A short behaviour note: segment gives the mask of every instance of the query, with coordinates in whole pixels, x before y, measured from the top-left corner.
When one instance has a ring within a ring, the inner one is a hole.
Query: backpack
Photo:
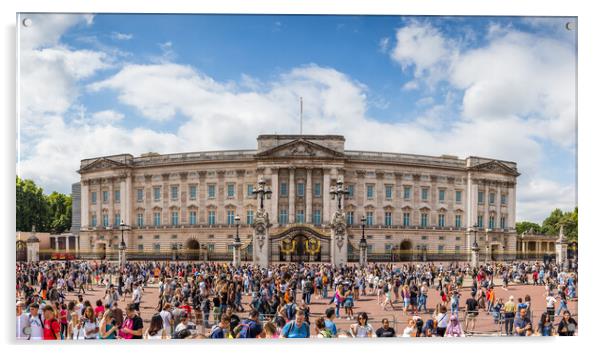
[[[245,320],[239,324],[234,330],[234,335],[235,333],[236,338],[252,338],[251,335],[251,330],[250,323],[246,320]]]
[[[293,304],[287,304],[286,309],[286,313],[289,320],[291,320],[294,318],[296,311],[296,306],[293,302]]]

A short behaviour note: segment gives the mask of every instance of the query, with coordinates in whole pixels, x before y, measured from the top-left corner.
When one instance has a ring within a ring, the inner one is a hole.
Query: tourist
[[[119,336],[123,339],[142,339],[143,333],[143,321],[138,314],[136,304],[129,304],[126,310],[126,318],[123,323],[119,332]]]
[[[445,336],[450,337],[464,337],[464,333],[462,327],[460,323],[457,315],[450,315],[449,323],[447,327],[445,332]]]
[[[503,309],[504,325],[505,332],[506,336],[511,336],[513,333],[514,322],[514,318],[516,314],[516,307],[514,301],[514,297],[510,296],[508,301],[504,305]]]
[[[215,339],[222,339],[231,337],[230,332],[230,317],[225,314],[221,316],[220,322],[216,325],[214,325],[210,333],[210,338]]]
[[[251,338],[256,338],[262,331],[262,327],[258,320],[259,316],[259,312],[254,309],[250,311],[248,319],[245,319],[234,329],[233,334],[236,338],[244,338],[242,339]]]
[[[23,309],[24,303],[19,300],[16,303],[16,336],[17,340],[25,340],[29,338],[29,335],[25,334],[28,329],[25,329],[29,327],[29,315],[24,312]]]
[[[435,319],[436,321],[436,332],[437,336],[442,337],[444,337],[448,324],[449,319],[446,306],[441,304],[440,309],[440,310]]]
[[[315,325],[316,338],[331,338],[335,337],[331,331],[326,328],[325,321],[323,317],[321,317],[316,320]]]
[[[389,320],[386,318],[381,319],[382,327],[378,328],[376,331],[376,336],[379,337],[395,337],[396,334],[394,329],[390,326]]]
[[[368,316],[366,312],[360,312],[357,317],[357,323],[355,323],[350,326],[350,330],[353,337],[358,338],[374,337],[374,331],[372,327],[368,322]]]
[[[168,339],[167,331],[165,330],[163,325],[164,321],[160,314],[158,312],[152,316],[150,324],[144,335],[144,338],[149,339]]]
[[[32,303],[29,308],[30,311],[29,316],[29,322],[28,326],[29,330],[26,330],[26,334],[29,331],[28,336],[30,340],[43,340],[44,336],[44,319],[42,315],[39,311],[40,306],[36,303]]]
[[[547,312],[543,312],[538,325],[538,334],[541,336],[553,336],[554,334],[554,326],[551,320],[550,316]]]
[[[54,309],[49,305],[45,306],[43,311],[44,315],[44,323],[43,334],[44,340],[62,340],[61,333],[61,329],[59,320],[57,320]]]
[[[513,323],[514,327],[515,334],[518,336],[530,336],[532,333],[532,325],[530,320],[527,316],[525,307],[519,310],[519,316],[515,318]]]
[[[561,336],[574,336],[576,331],[577,326],[577,322],[571,317],[571,313],[567,310],[566,309],[563,313],[563,317],[561,321],[559,322],[558,327],[558,335]]]
[[[412,319],[409,319],[408,324],[404,329],[402,335],[402,337],[415,337],[416,335],[417,328],[416,326],[416,322],[413,317]]]
[[[97,323],[93,308],[90,306],[88,306],[84,309],[84,313],[82,317],[82,324],[84,332],[84,338],[89,340],[90,339],[97,339],[98,337],[99,327]]]
[[[117,335],[118,327],[114,318],[113,317],[113,311],[109,310],[106,310],[103,315],[99,325],[99,339],[116,339]]]
[[[296,311],[295,319],[287,323],[282,329],[281,338],[310,338],[310,325],[306,321],[305,314],[301,309]]]
[[[325,324],[326,328],[332,332],[332,334],[336,336],[338,332],[337,333],[337,328],[335,323],[334,322],[335,312],[334,308],[327,308],[325,311]]]

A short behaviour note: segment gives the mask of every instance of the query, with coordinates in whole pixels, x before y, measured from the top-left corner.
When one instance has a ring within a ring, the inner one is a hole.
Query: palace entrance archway
[[[271,261],[286,262],[326,262],[330,261],[330,238],[310,227],[300,226],[296,227],[292,227],[272,237],[271,238]]]

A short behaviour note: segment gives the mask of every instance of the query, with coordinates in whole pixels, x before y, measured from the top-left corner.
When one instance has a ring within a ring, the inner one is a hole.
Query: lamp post
[[[241,241],[239,236],[240,218],[237,214],[234,219],[236,227],[236,235],[233,244],[233,265],[236,267],[240,266],[241,262],[240,253]]]
[[[477,240],[477,230],[478,225],[475,224],[473,227],[474,236],[474,240],[471,247],[471,265],[474,269],[478,267],[479,259],[479,246]]]
[[[266,182],[263,178],[260,178],[258,182],[258,186],[257,187],[253,189],[252,193],[256,196],[258,195],[260,200],[260,210],[264,210],[264,198],[270,199],[271,197],[272,192],[270,188],[265,186]]]
[[[363,266],[362,267],[367,265],[367,245],[368,247],[367,241],[365,237],[365,231],[366,219],[364,215],[361,220],[362,237],[359,243],[360,251],[360,266]]]
[[[336,197],[338,206],[337,209],[339,211],[341,211],[342,207],[342,197],[349,194],[349,192],[343,185],[343,181],[342,177],[339,177],[337,181],[336,186],[331,186],[330,191],[331,198],[333,201]]]
[[[127,226],[122,219],[120,223],[121,237],[121,241],[118,248],[119,250],[119,263],[121,268],[125,267],[126,259],[126,245],[124,239],[124,231],[126,230]]]

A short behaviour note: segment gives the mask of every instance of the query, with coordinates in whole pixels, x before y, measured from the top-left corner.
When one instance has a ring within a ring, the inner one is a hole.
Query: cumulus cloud
[[[452,154],[462,157],[474,155],[517,161],[520,167],[518,218],[540,221],[551,205],[572,208],[574,187],[555,182],[538,173],[545,157],[540,139],[564,141],[572,104],[569,90],[563,85],[572,73],[565,62],[571,58],[565,45],[551,39],[535,41],[525,34],[498,30],[485,45],[461,52],[455,48],[452,41],[428,23],[413,22],[397,31],[395,43],[391,43],[391,58],[399,63],[404,70],[412,70],[415,78],[403,88],[416,90],[425,82],[432,86],[444,81],[460,95],[462,118],[443,125],[451,113],[449,105],[455,103],[454,92],[446,95],[443,103],[436,103],[429,95],[417,104],[424,110],[414,121],[377,121],[367,114],[367,107],[376,103],[369,96],[369,88],[348,75],[333,68],[312,64],[295,67],[269,80],[260,80],[244,74],[238,82],[221,82],[191,66],[176,63],[166,57],[151,64],[126,63],[112,76],[86,84],[85,91],[91,95],[106,91],[115,93],[119,102],[137,111],[149,127],[129,128],[122,126],[124,115],[112,107],[89,114],[83,112],[84,118],[70,123],[67,118],[76,101],[72,98],[81,93],[81,80],[108,65],[106,58],[98,56],[90,68],[66,68],[60,53],[62,45],[58,42],[42,57],[56,64],[31,76],[31,82],[53,82],[45,86],[44,91],[57,94],[51,99],[45,99],[40,91],[32,95],[38,102],[21,102],[44,117],[36,127],[38,135],[29,144],[29,154],[19,162],[22,175],[40,180],[43,185],[64,191],[78,176],[79,159],[118,153],[138,154],[150,151],[162,153],[199,150],[256,148],[256,135],[266,133],[297,133],[299,124],[299,96],[304,100],[304,133],[341,134],[347,138],[346,148],[435,155]],[[173,132],[154,132],[149,126],[167,122],[174,125]],[[172,51],[171,45],[164,44],[164,50]]]
[[[133,38],[133,36],[132,34],[116,32],[113,32],[111,36],[113,39],[122,41],[127,40],[129,40]]]

